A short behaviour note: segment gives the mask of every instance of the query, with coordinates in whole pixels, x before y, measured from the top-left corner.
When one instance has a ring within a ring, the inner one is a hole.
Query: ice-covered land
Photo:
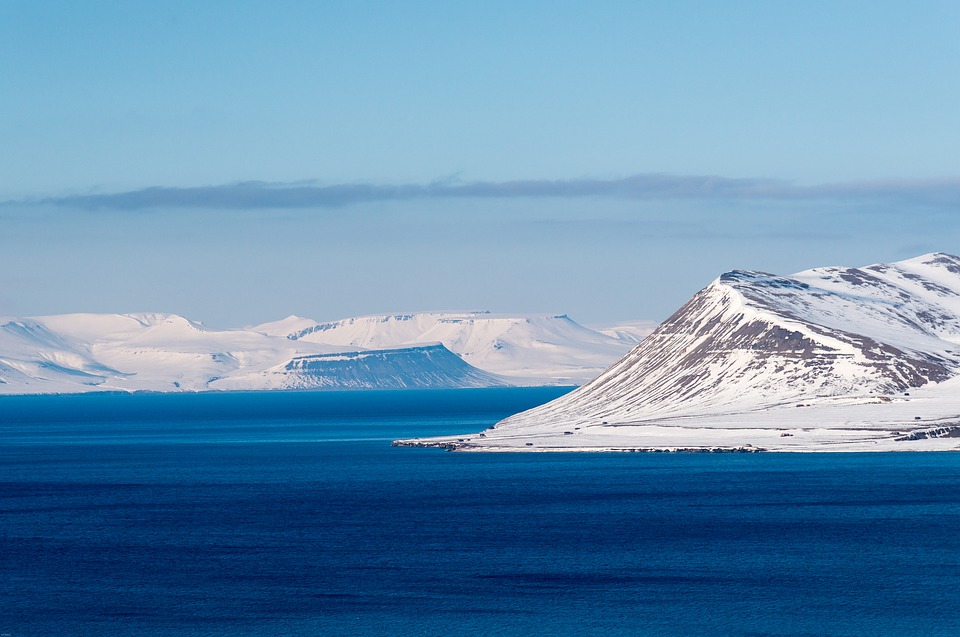
[[[484,312],[433,312],[425,313],[367,316],[320,324],[304,325],[287,333],[287,338],[303,343],[314,343],[338,347],[373,349],[441,343],[468,363],[485,371],[512,378],[524,379],[526,384],[558,385],[580,385],[593,378],[626,353],[656,326],[650,322],[638,321],[613,327],[591,329],[578,324],[565,315],[501,315]]]
[[[504,316],[477,312],[395,314],[354,318],[325,323],[294,316],[282,320],[242,329],[215,329],[173,314],[80,314],[0,319],[0,394],[71,393],[94,391],[181,391],[297,389],[380,389],[482,387],[510,385],[578,385],[591,379],[629,350],[646,327],[641,323],[621,327],[622,337],[586,328],[563,316]]]
[[[485,432],[445,438],[397,441],[401,444],[481,451],[837,451],[960,450],[960,258],[938,252],[905,261],[857,268],[831,267],[812,269],[788,277],[749,271],[726,272],[690,300],[620,361],[579,389],[545,405],[507,418]]]

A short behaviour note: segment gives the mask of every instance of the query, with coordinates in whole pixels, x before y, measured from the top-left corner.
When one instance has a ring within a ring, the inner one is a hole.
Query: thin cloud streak
[[[333,208],[365,203],[435,199],[534,199],[607,198],[640,200],[783,201],[827,200],[865,202],[881,201],[946,208],[960,208],[960,178],[929,180],[894,180],[842,182],[812,186],[797,186],[782,180],[744,178],[736,179],[713,176],[682,176],[663,174],[641,174],[617,179],[522,180],[493,182],[440,181],[424,184],[387,185],[366,183],[325,185],[308,183],[285,184],[253,181],[222,185],[184,188],[159,186],[130,191],[6,201],[0,204],[5,207],[46,205],[91,210],[133,211],[164,208],[190,208],[235,210]]]

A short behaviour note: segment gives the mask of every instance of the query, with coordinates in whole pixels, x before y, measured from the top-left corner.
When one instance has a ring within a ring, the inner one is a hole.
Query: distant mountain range
[[[396,314],[353,318],[324,323],[296,316],[244,329],[215,329],[173,314],[80,314],[0,319],[0,394],[69,393],[95,391],[195,391],[218,390],[421,388],[583,384],[627,352],[653,326],[645,323],[624,324],[607,333],[583,327],[565,316],[505,316],[477,312]]]
[[[440,343],[471,365],[486,371],[536,384],[558,384],[579,385],[593,378],[625,353],[655,327],[653,323],[639,322],[595,330],[581,326],[565,315],[533,316],[497,315],[483,312],[461,313],[446,312],[369,316],[319,324],[291,317],[279,323],[257,326],[255,330],[284,335],[291,340],[342,348],[377,349]]]
[[[941,252],[905,261],[857,268],[825,267],[785,276],[742,270],[725,273],[692,298],[625,357],[585,386],[548,404],[504,420],[495,429],[469,439],[465,447],[479,449],[558,450],[571,449],[820,449],[960,448],[960,402],[960,258]]]

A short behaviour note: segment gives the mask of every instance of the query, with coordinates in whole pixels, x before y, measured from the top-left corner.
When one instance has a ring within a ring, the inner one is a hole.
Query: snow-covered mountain
[[[440,344],[426,346],[298,356],[287,362],[264,371],[232,376],[210,383],[213,389],[428,389],[509,386],[511,381],[471,366]]]
[[[152,314],[73,314],[4,320],[0,326],[0,393],[37,393],[99,391],[148,391],[206,390],[214,380],[245,369],[272,367],[303,353],[334,353],[339,349],[320,345],[298,346],[285,339],[247,330],[229,330],[213,329],[177,315],[156,313]]]
[[[960,258],[937,252],[902,262],[857,268],[829,267],[810,270],[786,277],[747,270],[725,273],[696,295],[631,352],[591,382],[553,402],[505,420],[467,445],[476,448],[516,448],[520,449],[730,447],[757,448],[880,448],[912,446],[960,447],[960,442],[946,436],[960,436]],[[916,434],[925,442],[894,440]]]
[[[657,322],[646,320],[640,320],[638,321],[631,321],[621,322],[614,325],[590,326],[593,329],[601,333],[621,341],[638,344],[653,332],[657,326]]]
[[[581,384],[593,378],[635,345],[649,322],[625,324],[609,334],[581,326],[565,315],[530,315],[526,316],[498,315],[482,312],[459,313],[444,312],[367,316],[325,323],[304,324],[305,319],[290,317],[281,322],[258,326],[252,329],[274,334],[285,332],[288,339],[303,343],[315,343],[331,346],[376,349],[416,346],[432,343],[441,343],[471,365],[495,374],[524,379],[527,383],[569,385]]]
[[[40,317],[0,319],[0,394],[106,391],[188,391],[252,389],[450,387],[582,383],[627,351],[632,345],[582,327],[565,317],[514,317],[445,313],[368,317],[325,323],[295,316],[247,329],[214,329],[175,314],[72,314]],[[458,353],[436,346],[443,341]]]

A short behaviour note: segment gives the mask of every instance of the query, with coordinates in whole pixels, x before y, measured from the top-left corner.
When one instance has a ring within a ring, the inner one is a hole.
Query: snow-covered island
[[[549,403],[501,421],[487,431],[442,438],[401,440],[396,445],[429,446],[466,451],[881,451],[960,450],[960,258],[941,252],[899,262],[858,268],[824,267],[784,276],[748,271],[728,271],[698,293],[626,356],[586,385]]]
[[[499,315],[482,312],[436,312],[369,316],[324,323],[297,316],[241,329],[216,329],[174,314],[78,314],[0,319],[0,394],[76,393],[98,391],[153,391],[157,392],[310,389],[388,389],[563,385],[579,385],[590,380],[636,345],[654,326],[641,321],[593,330],[580,325],[564,315]]]

